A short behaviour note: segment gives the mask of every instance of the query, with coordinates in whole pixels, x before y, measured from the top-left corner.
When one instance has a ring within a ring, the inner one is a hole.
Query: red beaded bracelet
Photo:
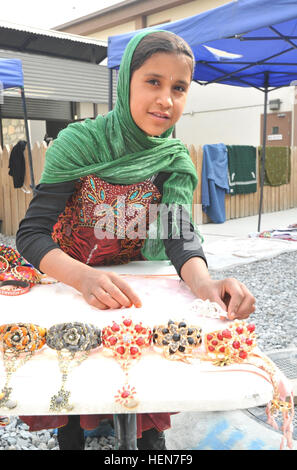
[[[12,296],[16,296],[21,295],[26,293],[30,290],[30,286],[29,282],[25,281],[10,279],[0,282],[0,293],[1,295]]]

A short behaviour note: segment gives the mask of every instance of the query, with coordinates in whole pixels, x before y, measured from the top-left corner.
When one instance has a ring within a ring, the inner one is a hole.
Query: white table
[[[135,409],[127,409],[115,401],[114,396],[124,383],[124,373],[115,359],[107,354],[102,346],[90,352],[89,358],[72,370],[68,378],[67,389],[71,390],[71,403],[75,406],[70,414],[105,414],[124,415],[153,412],[207,411],[242,409],[266,404],[271,400],[273,391],[271,384],[265,378],[265,373],[261,372],[254,366],[246,366],[232,365],[227,368],[219,368],[208,362],[195,359],[189,364],[165,359],[161,352],[152,347],[145,350],[140,360],[131,367],[129,374],[130,384],[136,387],[139,404]],[[193,295],[178,277],[169,262],[133,262],[127,265],[103,269],[112,270],[120,274],[127,274],[126,280],[136,289],[143,302],[142,308],[101,311],[88,305],[79,292],[61,283],[35,286],[26,294],[15,297],[0,296],[1,324],[19,322],[31,322],[47,328],[57,323],[77,321],[91,323],[101,328],[110,324],[114,321],[121,322],[124,316],[150,327],[160,324],[164,324],[170,319],[187,321],[202,327],[203,333],[226,327],[226,321],[199,317],[188,313],[187,309],[194,299]],[[50,397],[58,392],[61,384],[61,376],[59,371],[56,351],[46,346],[15,372],[11,380],[13,390],[11,398],[17,401],[17,407],[11,410],[0,408],[0,415],[56,415],[60,413],[49,411]],[[0,390],[4,384],[4,371],[2,357],[0,363]],[[156,276],[145,277],[152,274]]]

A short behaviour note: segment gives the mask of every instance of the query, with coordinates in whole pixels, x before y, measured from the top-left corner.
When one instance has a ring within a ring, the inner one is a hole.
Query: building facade
[[[212,144],[222,142],[229,145],[253,145],[257,146],[262,144],[262,127],[264,103],[264,93],[254,89],[215,84],[203,86],[193,82],[189,94],[188,102],[183,115],[176,128],[176,134],[184,143],[197,145]],[[107,41],[108,37],[168,22],[173,22],[217,7],[230,2],[226,0],[127,0],[105,9],[56,27],[56,30],[90,37]],[[297,145],[297,132],[294,118],[297,114],[296,86],[281,88],[269,93],[269,99],[267,127],[267,145]],[[271,102],[278,102],[277,110]]]

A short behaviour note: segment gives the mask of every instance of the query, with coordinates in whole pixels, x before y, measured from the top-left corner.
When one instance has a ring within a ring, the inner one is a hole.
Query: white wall
[[[29,120],[28,123],[30,138],[30,140],[32,145],[36,142],[42,142],[46,133],[46,121]]]
[[[77,115],[79,119],[89,118],[93,118],[94,116],[94,108],[92,103],[78,103],[77,111],[78,113]],[[106,104],[102,104],[98,103],[97,105],[96,103],[96,115],[99,114],[106,114],[108,111],[108,105]]]
[[[252,145],[257,146],[262,143],[262,138],[260,134],[261,115],[264,110],[264,93],[260,91],[250,88],[235,87],[224,85],[212,85],[202,86],[195,83],[192,83],[184,113],[176,128],[176,136],[188,145],[192,144],[197,145],[212,144],[221,142],[232,145]],[[281,107],[280,111],[292,111],[294,100],[294,87],[287,87],[273,91],[268,94],[268,101],[279,98],[281,101]]]

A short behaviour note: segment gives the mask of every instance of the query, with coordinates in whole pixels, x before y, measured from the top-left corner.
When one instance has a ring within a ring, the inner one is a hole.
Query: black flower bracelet
[[[51,348],[59,351],[63,349],[73,352],[84,351],[88,351],[101,345],[101,330],[95,326],[90,324],[78,322],[73,322],[67,323],[56,324],[47,330],[46,344]]]

